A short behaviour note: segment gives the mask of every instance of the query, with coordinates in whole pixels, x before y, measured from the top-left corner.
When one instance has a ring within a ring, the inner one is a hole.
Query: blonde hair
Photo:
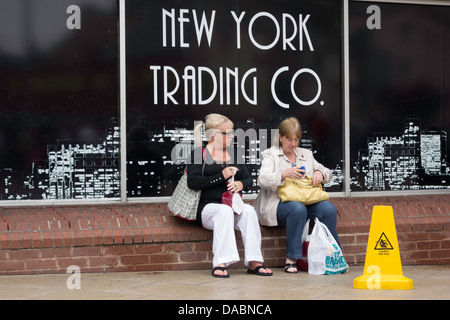
[[[295,134],[298,139],[301,139],[302,135],[302,128],[300,123],[298,119],[294,117],[284,119],[279,125],[278,128],[278,133],[279,134],[274,137],[274,145],[279,146],[280,144],[279,138],[282,136],[285,137],[289,137]]]
[[[210,141],[212,133],[217,132],[222,125],[227,124],[231,128],[235,127],[234,126],[233,122],[225,116],[215,113],[211,113],[213,114],[208,114],[205,118],[205,123],[201,122],[195,126],[194,131],[194,147],[202,146],[202,133],[204,130],[207,141]]]

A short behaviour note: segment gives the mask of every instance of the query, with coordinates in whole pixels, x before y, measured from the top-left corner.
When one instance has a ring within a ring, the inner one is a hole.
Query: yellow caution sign
[[[353,287],[357,289],[413,289],[413,281],[403,276],[402,268],[393,212],[392,206],[374,206],[372,216],[363,275],[354,279],[353,283]]]

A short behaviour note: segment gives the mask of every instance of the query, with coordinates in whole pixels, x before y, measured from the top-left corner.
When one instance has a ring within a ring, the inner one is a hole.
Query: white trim
[[[120,198],[86,199],[36,200],[5,200],[0,201],[0,207],[54,206],[75,205],[116,204],[125,203],[167,203],[171,196],[134,198],[127,198],[126,191],[126,178],[127,174],[126,165],[126,55],[125,0],[119,0],[119,47],[120,97]],[[330,198],[355,197],[409,196],[420,195],[450,194],[450,189],[416,190],[392,191],[367,191],[355,192],[350,190],[350,127],[345,125],[350,123],[350,101],[349,78],[349,16],[348,9],[350,1],[358,2],[434,5],[450,6],[450,1],[446,0],[432,0],[428,1],[422,0],[377,0],[373,1],[367,0],[342,0],[343,8],[343,56],[344,92],[344,192],[330,192]],[[256,199],[257,194],[243,194],[244,200],[252,200]]]
[[[125,0],[119,0],[119,43],[120,49],[119,54],[120,64],[119,68],[120,72],[120,196],[121,202],[127,202],[127,194],[126,180],[127,176],[126,161],[126,100],[126,48],[125,7]]]
[[[353,198],[362,197],[384,197],[397,196],[401,196],[434,195],[445,195],[450,194],[450,189],[441,189],[425,190],[406,190],[402,191],[398,190],[384,191],[354,191],[350,193],[350,197],[355,197]],[[331,197],[331,192],[330,195]]]
[[[350,103],[350,92],[349,85],[350,81],[349,62],[349,0],[343,0],[343,22],[344,26],[343,37],[343,56],[344,90],[344,117],[343,121],[344,135],[344,191],[346,196],[349,196],[351,191],[350,184],[351,179],[350,172]]]
[[[172,196],[162,196],[158,197],[145,197],[131,198],[127,198],[127,204],[140,203],[167,203],[170,201],[171,197]]]
[[[0,207],[16,207],[45,206],[72,206],[77,205],[81,206],[96,205],[110,205],[124,203],[120,198],[108,198],[106,199],[72,199],[50,200],[7,200],[0,202]],[[350,198],[373,197],[407,196],[428,195],[445,195],[450,194],[450,189],[442,189],[424,190],[387,191],[353,191],[348,195],[344,192],[329,192],[330,199],[337,198]],[[162,196],[160,197],[150,197],[128,198],[127,197],[126,204],[155,203],[166,203],[170,200],[171,196]],[[243,194],[243,199],[250,201],[255,200],[258,194]]]
[[[111,204],[120,204],[121,202],[120,198],[104,198],[102,199],[65,199],[45,200],[47,199],[39,200],[2,200],[0,203],[0,208],[5,207],[19,207],[42,206],[42,207],[49,206],[72,206],[76,205],[83,206],[88,205]]]
[[[430,1],[422,0],[371,0],[351,0],[349,1],[356,2],[362,2],[383,3],[404,4],[410,4],[429,5],[433,5],[450,6],[450,1],[446,0],[428,0]]]

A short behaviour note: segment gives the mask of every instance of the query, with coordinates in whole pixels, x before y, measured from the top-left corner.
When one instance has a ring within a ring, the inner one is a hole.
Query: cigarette
[[[297,153],[295,148],[294,150],[293,150],[296,156],[297,156]]]

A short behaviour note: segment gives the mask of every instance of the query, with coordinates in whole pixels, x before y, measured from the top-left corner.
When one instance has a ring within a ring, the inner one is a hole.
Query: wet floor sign
[[[403,276],[398,243],[393,212],[392,206],[374,206],[373,210],[366,255],[364,270],[364,274],[354,279],[353,283],[353,287],[357,289],[413,289],[413,281]]]

